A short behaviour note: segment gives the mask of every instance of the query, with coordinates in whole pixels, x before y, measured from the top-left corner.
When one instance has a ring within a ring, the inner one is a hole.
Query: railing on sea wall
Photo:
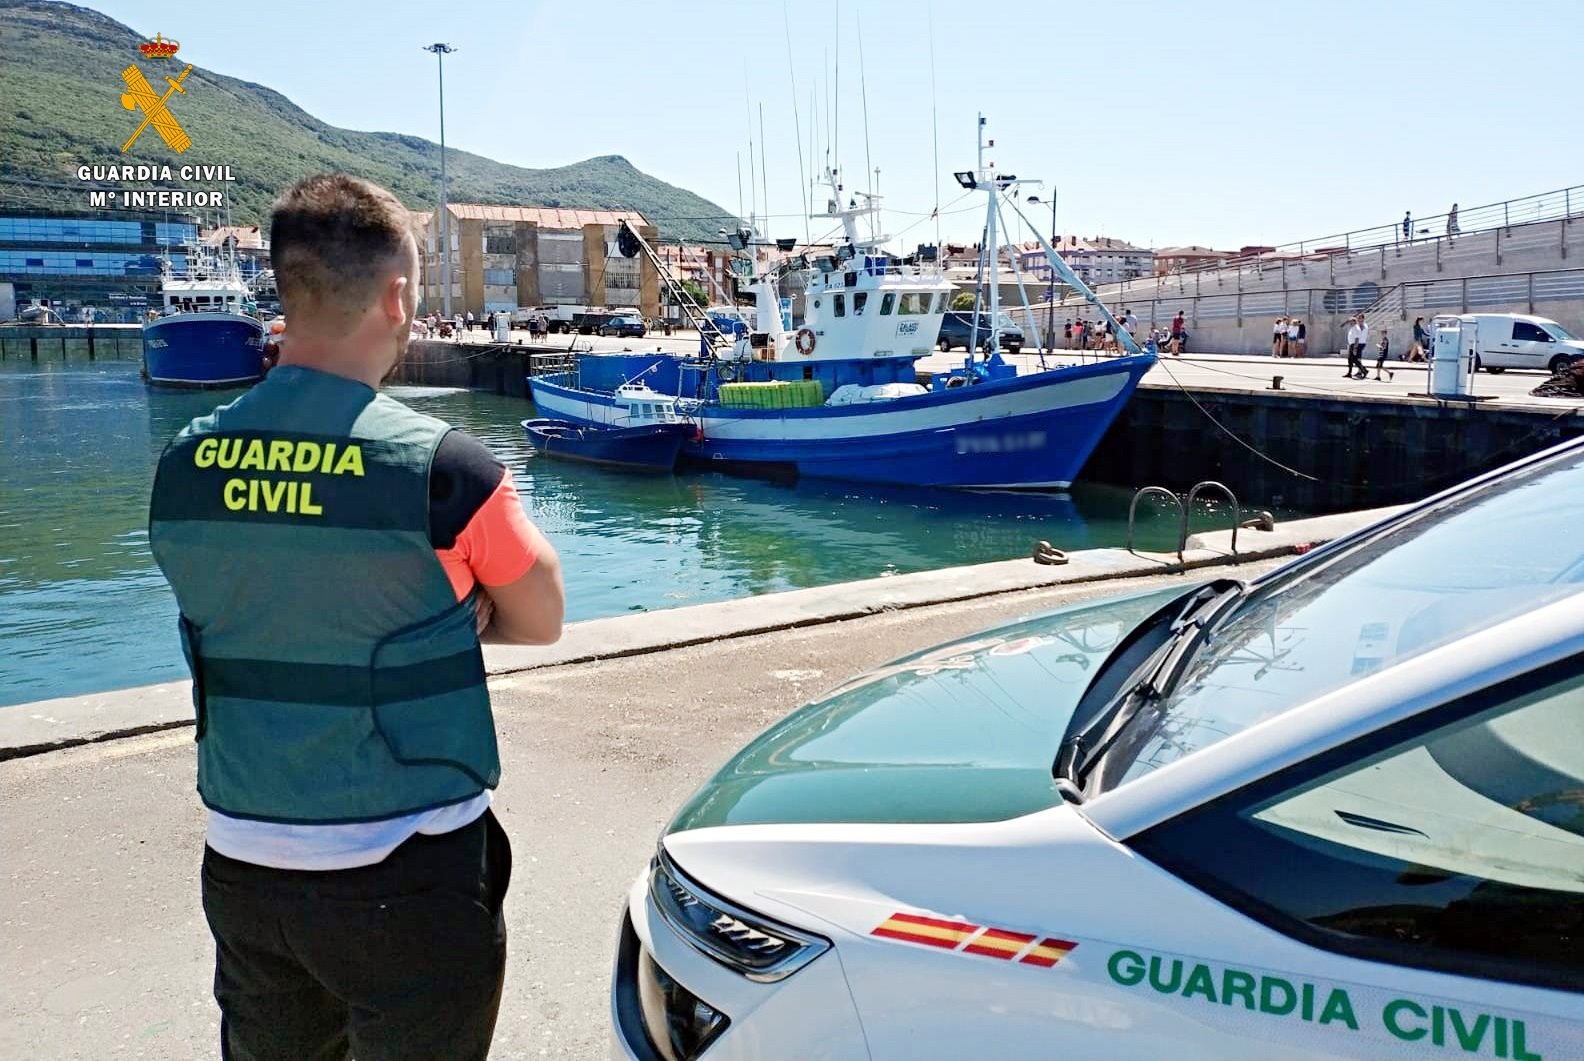
[[[1584,217],[1584,184],[1458,211],[1456,231],[1448,233],[1450,213],[1413,219],[1409,237],[1404,238],[1401,222],[1302,240],[1257,253],[1225,259],[1197,267],[1096,287],[1096,293],[1107,302],[1147,300],[1152,292],[1165,298],[1167,289],[1174,288],[1178,296],[1200,295],[1207,289],[1240,289],[1245,276],[1263,277],[1272,270],[1284,270],[1290,265],[1307,266],[1317,262],[1331,262],[1368,252],[1385,254],[1388,250],[1410,248],[1432,254],[1436,261],[1459,241],[1479,233],[1500,232],[1522,225]],[[1081,301],[1069,294],[1057,304],[1077,307]]]

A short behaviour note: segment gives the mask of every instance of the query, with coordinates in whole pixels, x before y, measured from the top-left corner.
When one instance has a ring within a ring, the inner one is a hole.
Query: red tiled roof
[[[455,218],[502,222],[530,222],[545,228],[567,230],[580,229],[587,225],[615,225],[624,220],[632,221],[641,226],[650,226],[649,222],[639,211],[550,207],[542,206],[512,206],[488,204],[450,203],[447,208]]]

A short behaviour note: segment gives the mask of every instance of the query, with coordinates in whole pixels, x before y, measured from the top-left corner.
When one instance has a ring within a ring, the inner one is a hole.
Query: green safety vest
[[[378,820],[468,800],[499,782],[498,752],[472,598],[459,602],[429,539],[429,468],[448,427],[354,381],[297,366],[279,366],[243,397],[191,422],[167,447],[158,464],[151,502],[150,538],[153,555],[175,592],[197,716],[198,790],[207,807],[238,817],[292,823],[333,823]]]

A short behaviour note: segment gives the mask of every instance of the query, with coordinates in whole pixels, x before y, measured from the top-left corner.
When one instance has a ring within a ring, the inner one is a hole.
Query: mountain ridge
[[[144,37],[106,14],[56,0],[0,0],[0,77],[8,104],[0,109],[0,195],[8,204],[84,210],[88,186],[75,179],[78,164],[232,165],[238,182],[227,186],[233,224],[260,224],[276,194],[295,180],[317,170],[339,169],[384,184],[413,210],[433,210],[438,198],[439,145],[408,132],[344,130],[317,119],[276,89],[195,66],[182,85],[190,94],[171,109],[194,143],[183,154],[170,151],[149,128],[124,156],[118,149],[136,125],[120,102],[122,68],[137,63],[154,86],[187,64],[142,58],[135,49]],[[664,239],[708,239],[735,216],[700,196],[641,172],[620,154],[610,153],[560,167],[529,169],[447,147],[448,195],[453,202],[637,209],[657,225]]]

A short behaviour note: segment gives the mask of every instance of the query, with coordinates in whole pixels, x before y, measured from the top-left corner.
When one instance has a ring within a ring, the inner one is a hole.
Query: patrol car
[[[626,1058],[1194,1058],[1471,1057],[1558,1061],[1584,1057],[1584,559],[1584,439],[1473,480],[1247,583],[1229,578],[1068,608],[884,666],[797,711],[736,754],[677,814],[624,906],[612,987],[615,1056]]]

